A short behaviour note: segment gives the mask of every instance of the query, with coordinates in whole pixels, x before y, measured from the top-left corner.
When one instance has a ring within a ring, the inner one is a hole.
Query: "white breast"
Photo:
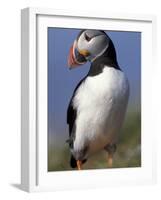
[[[74,143],[74,149],[80,150],[88,143],[92,152],[104,147],[107,144],[116,142],[119,133],[124,117],[128,100],[129,92],[129,86],[128,81],[123,72],[115,69],[111,67],[105,67],[102,73],[96,76],[87,77],[85,81],[81,85],[77,91],[74,100],[74,107],[77,108],[76,131],[76,137]]]

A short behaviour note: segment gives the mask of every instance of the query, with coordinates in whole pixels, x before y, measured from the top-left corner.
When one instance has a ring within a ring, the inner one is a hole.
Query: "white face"
[[[78,51],[85,51],[89,52],[89,56],[86,57],[87,60],[93,60],[104,53],[108,47],[109,45],[109,40],[108,36],[104,33],[98,30],[85,30],[80,36],[77,42],[77,45]]]

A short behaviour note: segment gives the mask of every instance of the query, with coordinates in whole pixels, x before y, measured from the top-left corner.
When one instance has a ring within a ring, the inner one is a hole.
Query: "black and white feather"
[[[76,51],[81,52],[85,50],[89,52],[87,56],[84,56],[84,60],[92,62],[89,72],[86,77],[83,78],[77,86],[74,91],[67,110],[67,122],[69,126],[69,137],[68,141],[72,156],[70,163],[72,167],[76,167],[76,160],[86,161],[90,155],[107,147],[108,146],[116,145],[119,137],[121,127],[123,123],[129,96],[129,84],[124,72],[120,68],[118,64],[115,49],[112,41],[106,34],[105,32],[96,30],[85,30],[80,33],[75,42],[74,52]],[[74,58],[78,60],[80,55],[73,54]]]

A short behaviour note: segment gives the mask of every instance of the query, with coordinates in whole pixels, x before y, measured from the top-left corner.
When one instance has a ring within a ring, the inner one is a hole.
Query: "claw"
[[[83,169],[81,168],[82,164],[82,161],[78,160],[77,161],[77,166],[78,170],[79,170]]]
[[[108,167],[111,168],[112,168],[113,164],[113,154],[109,154],[108,157],[107,161],[108,163]]]

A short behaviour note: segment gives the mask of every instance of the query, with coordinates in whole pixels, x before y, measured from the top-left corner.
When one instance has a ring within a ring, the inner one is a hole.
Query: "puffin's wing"
[[[87,76],[85,77],[79,82],[74,91],[68,107],[67,112],[67,123],[69,126],[69,140],[66,141],[70,143],[68,144],[72,144],[75,136],[75,129],[74,131],[75,122],[77,115],[77,110],[73,105],[73,100],[77,91],[79,87],[86,78]]]
[[[71,137],[72,130],[75,122],[76,116],[76,110],[73,106],[73,97],[70,101],[67,111],[67,123],[69,126],[69,137]]]

